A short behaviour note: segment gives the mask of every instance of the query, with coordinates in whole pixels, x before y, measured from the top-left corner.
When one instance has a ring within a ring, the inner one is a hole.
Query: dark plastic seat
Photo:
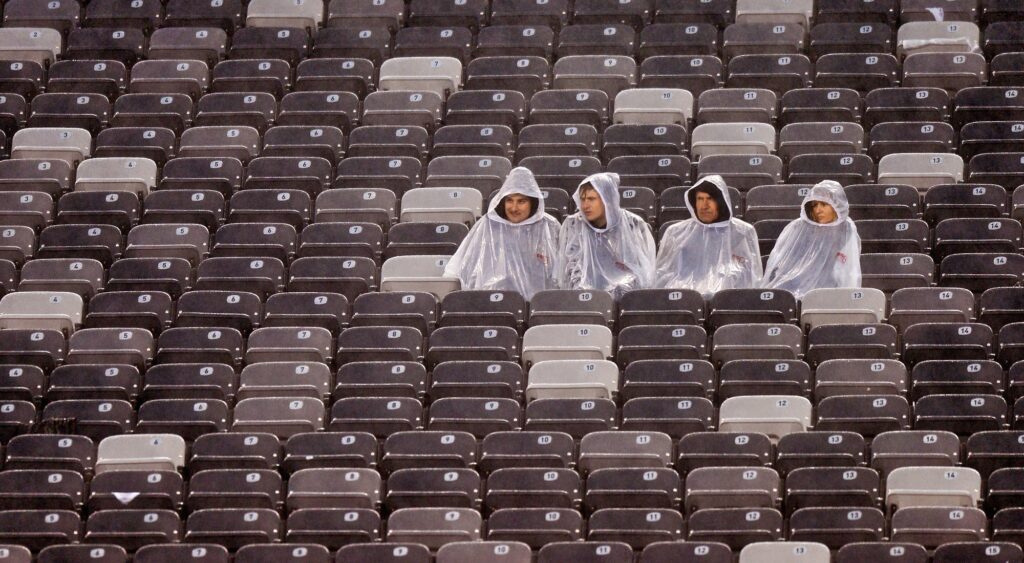
[[[350,543],[374,541],[378,539],[381,526],[380,517],[377,512],[366,509],[349,509],[311,508],[296,511],[290,514],[288,519],[286,539],[290,542],[316,542],[333,550]]]
[[[76,399],[56,401],[48,404],[42,412],[42,420],[65,418],[77,418],[76,431],[97,441],[109,436],[126,433],[132,429],[135,417],[131,404],[126,401],[111,401],[99,400]]]
[[[263,133],[276,116],[277,108],[277,103],[273,96],[265,92],[246,93],[230,92],[206,93],[196,104],[195,125],[200,126],[217,126],[232,125],[253,127],[259,132]]]
[[[575,471],[568,469],[534,468],[504,468],[493,471],[489,476],[487,483],[487,492],[484,499],[487,506],[492,510],[508,508],[578,508],[582,501],[581,491],[583,483],[580,477]]]
[[[163,177],[159,185],[159,190],[178,188],[211,190],[220,192],[227,198],[242,185],[243,167],[241,161],[235,158],[225,157],[191,157],[181,156],[168,162],[163,169]]]
[[[82,258],[108,265],[121,256],[122,235],[119,228],[111,225],[70,224],[72,225],[52,225],[43,229],[39,237],[36,253],[37,259],[63,259]]]
[[[525,96],[531,96],[546,89],[551,84],[551,64],[545,58],[536,56],[482,56],[473,59],[466,67],[466,78],[465,89],[470,90],[488,89],[515,90],[520,92]]]
[[[969,322],[974,316],[974,296],[966,290],[925,287],[917,288],[902,288],[893,293],[889,322],[901,330],[915,324],[925,322]]]
[[[815,64],[814,86],[818,88],[852,88],[863,94],[878,89],[895,87],[898,83],[900,64],[892,54],[834,53],[821,56]]]
[[[825,55],[841,53],[891,53],[893,49],[893,28],[886,24],[847,20],[839,22],[823,22],[819,19],[817,24],[810,29],[810,52],[813,58],[818,58]]]
[[[1004,399],[997,395],[947,395],[937,394],[924,397],[914,403],[915,428],[930,430],[946,430],[962,435],[968,435],[978,432],[996,430],[1003,428],[1008,410]]]
[[[423,127],[406,127],[389,125],[359,127],[353,130],[348,141],[347,156],[400,156],[423,157],[430,151],[430,134]]]
[[[310,42],[307,30],[291,27],[250,27],[239,28],[232,36],[229,52],[232,59],[281,59],[294,66],[300,60],[306,57]]]
[[[737,550],[750,543],[765,541],[776,541],[782,538],[783,516],[778,510],[770,508],[750,508],[716,508],[699,510],[691,515],[689,520],[687,540],[693,542],[713,542],[725,544],[731,549]]]
[[[607,399],[586,400],[572,399],[537,399],[528,404],[525,413],[524,429],[532,431],[565,432],[578,439],[591,432],[609,430],[615,426],[617,415],[614,403]]]
[[[447,100],[446,107],[445,124],[450,125],[504,125],[517,130],[522,124],[526,116],[526,99],[522,93],[514,90],[468,90],[453,93]]]
[[[897,337],[895,328],[890,325],[880,324],[849,324],[845,325],[820,325],[812,328],[808,334],[806,361],[814,366],[828,359],[841,358],[869,358],[888,359],[893,357],[896,352]]]
[[[207,362],[220,363],[240,367],[243,356],[242,352],[244,345],[241,333],[235,329],[225,328],[214,330],[199,328],[175,327],[162,332],[158,341],[158,350],[155,363],[168,363]]]
[[[228,405],[222,401],[212,400],[172,399],[157,399],[145,402],[139,409],[137,429],[141,432],[159,433],[166,432],[177,434],[191,441],[209,432],[225,432],[228,428]]]
[[[517,541],[525,543],[533,548],[539,549],[546,544],[556,541],[576,541],[583,538],[584,520],[578,510],[563,508],[506,508],[495,511],[488,519],[487,539],[491,541]]]
[[[435,156],[456,156],[464,153],[470,146],[477,154],[510,158],[513,152],[514,134],[511,129],[503,126],[494,127],[486,126],[481,127],[480,126],[443,126],[434,132],[431,153]]]
[[[578,23],[574,20],[573,24],[562,28],[559,33],[556,51],[560,58],[576,55],[589,55],[594,53],[629,56],[633,55],[637,42],[637,35],[635,31],[630,25],[618,24]],[[631,2],[628,6],[640,6],[643,4]]]
[[[874,89],[865,96],[865,110],[863,124],[867,130],[879,123],[894,121],[945,121],[949,116],[952,104],[949,94],[944,90],[937,88],[886,88]]]
[[[191,284],[191,268],[187,260],[180,258],[175,258],[164,260],[157,258],[125,258],[115,262],[110,269],[106,291],[158,291],[166,293],[173,298],[178,296],[186,290]]]
[[[510,25],[493,25],[482,28],[479,33],[477,43],[474,52],[474,58],[489,56],[538,56],[549,60],[554,53],[555,33],[548,25],[526,25],[516,22]]]
[[[64,53],[66,58],[78,60],[117,60],[128,66],[140,59],[144,58],[146,41],[143,30],[132,28],[104,27],[71,29],[69,33]]]
[[[335,431],[351,431],[368,432],[380,438],[397,431],[421,429],[424,425],[422,404],[417,400],[408,398],[358,397],[350,397],[336,401],[331,409],[330,430]]]
[[[284,471],[291,474],[307,469],[327,468],[346,468],[371,469],[376,467],[378,456],[378,444],[376,438],[370,434],[358,432],[349,433],[329,432],[297,433],[290,437],[284,445],[284,454],[281,466]]]
[[[445,468],[468,469],[473,467],[477,459],[476,450],[477,442],[474,436],[466,432],[445,430],[397,432],[386,439],[383,446],[383,454],[381,458],[381,468],[390,473],[404,469]]]
[[[927,548],[933,548],[945,543],[960,541],[982,541],[986,539],[986,517],[980,509],[974,508],[953,509],[948,507],[910,507],[897,510],[892,517],[891,532],[893,541],[908,541],[918,543]]]
[[[186,501],[190,511],[213,508],[275,508],[283,504],[282,480],[277,472],[269,470],[250,470],[224,469],[200,471],[192,475],[189,481],[189,492]]]
[[[529,105],[530,109],[529,120],[530,124],[545,123],[573,124],[584,123],[600,128],[608,121],[609,97],[607,93],[599,90],[559,90],[546,90],[538,92],[531,97]]]
[[[76,398],[95,399],[134,400],[138,394],[140,385],[140,377],[136,367],[128,365],[94,364],[80,364],[59,366],[50,375],[50,381],[46,396],[47,400],[70,399]]]
[[[53,563],[67,561],[96,561],[100,563],[121,563],[129,561],[128,555],[123,547],[111,544],[101,545],[53,545],[40,552],[38,560],[47,563]]]
[[[473,38],[473,33],[469,27],[445,26],[425,26],[421,27],[409,27],[399,29],[395,35],[393,53],[395,57],[443,56],[457,58],[464,64],[468,62]]]
[[[341,257],[360,257],[378,260],[383,251],[384,234],[380,226],[372,223],[338,222],[308,224],[301,232],[298,251],[300,257],[330,256]]]
[[[263,298],[282,289],[284,285],[285,268],[280,259],[270,256],[255,258],[243,256],[208,257],[197,270],[195,289],[204,290],[251,291]]]
[[[32,470],[10,470],[0,473],[0,503],[4,510],[30,509],[35,510],[77,510],[83,505],[85,493],[85,483],[82,476],[72,471]]]
[[[874,542],[854,542],[841,548],[836,556],[837,563],[851,563],[869,558],[876,559],[880,561],[905,561],[909,563],[926,563],[928,559],[928,553],[923,546],[916,543],[880,541]]]
[[[591,563],[599,561],[610,563],[626,563],[633,560],[634,554],[633,549],[621,542],[610,543],[604,542],[552,542],[542,547],[538,555],[538,563],[552,563],[556,561],[574,560],[583,563]]]
[[[54,63],[48,70],[47,88],[48,92],[73,92],[105,95],[109,100],[114,98],[127,87],[127,71],[124,65],[118,61],[79,61],[67,60]]]
[[[1019,71],[1021,59],[1024,58],[1020,52],[1013,52],[999,54],[992,58],[989,65],[990,77],[989,84],[995,86],[1019,86],[1024,83],[1024,76]]]
[[[313,111],[332,113],[342,110],[354,112],[357,108],[352,107],[352,96],[363,96],[375,86],[374,62],[363,58],[346,59],[324,58],[322,59],[306,59],[296,66],[295,90],[305,94],[327,91],[337,96],[336,100],[329,95],[317,94],[316,98],[323,98],[325,103],[309,108]],[[308,101],[315,98],[311,96],[302,96],[303,100]],[[344,105],[337,104],[344,101]]]
[[[811,72],[811,61],[804,55],[745,54],[734,57],[728,62],[728,77],[725,86],[732,88],[756,87],[769,89],[781,95],[790,90],[810,86]]]
[[[268,433],[211,433],[198,437],[193,444],[189,466],[194,472],[209,469],[271,469],[277,467],[281,457],[281,444],[278,438]]]
[[[714,0],[707,2],[700,0],[665,0],[657,3],[655,11],[655,20],[660,21],[704,22],[713,24],[719,27],[724,27],[734,20],[734,3],[727,0]]]
[[[13,510],[0,512],[0,539],[6,543],[15,543],[33,551],[39,551],[51,545],[66,544],[79,540],[82,526],[81,518],[76,512],[68,511],[38,510]]]
[[[990,479],[988,502],[1000,509],[998,498],[1012,499],[1017,493],[1013,491],[1017,486],[1012,484],[1021,466],[1021,460],[1015,445],[1021,434],[1017,431],[989,431],[972,434],[967,440],[965,463]],[[1002,476],[997,478],[995,472],[1005,472]],[[999,487],[994,485],[994,481],[999,481],[1003,484]]]
[[[562,432],[515,431],[489,433],[481,442],[478,468],[486,474],[504,468],[525,467],[567,469],[575,458],[575,452],[572,446],[572,437]]]
[[[1021,102],[1014,97],[1013,87],[983,86],[965,88],[957,92],[953,99],[955,106],[953,113],[953,124],[959,126],[978,121],[1018,120],[1024,110]]]
[[[759,53],[768,54],[782,54],[799,53],[805,48],[806,38],[806,32],[803,27],[795,24],[778,24],[759,22],[755,23],[736,23],[726,26],[723,31],[722,52],[725,57],[733,57],[738,55]]]
[[[887,431],[906,429],[910,424],[910,404],[900,395],[842,395],[823,398],[818,405],[816,429],[824,431],[844,430],[857,432],[868,438]]]
[[[992,339],[994,334],[989,326],[978,323],[920,323],[909,327],[904,330],[902,360],[909,365],[925,360],[944,360],[951,359],[984,360],[989,358],[993,353]]]
[[[237,378],[231,365],[219,364],[210,366],[202,364],[162,364],[149,368],[142,392],[146,399],[183,399],[187,398],[229,400],[233,397],[237,386]]]
[[[167,189],[152,192],[145,197],[142,215],[142,219],[148,223],[199,223],[208,229],[215,228],[224,221],[225,203],[223,193],[209,189]]]
[[[388,228],[397,220],[396,208],[397,204],[396,194],[388,188],[366,188],[362,189],[330,189],[317,196],[315,222],[363,222],[376,223],[381,229]]]
[[[620,541],[628,544],[635,550],[641,550],[647,545],[660,541],[668,541],[681,539],[685,527],[680,513],[674,510],[661,509],[653,510],[641,508],[610,508],[594,512],[588,522],[587,541]]]
[[[184,538],[188,542],[209,542],[218,544],[230,549],[238,549],[246,545],[257,543],[269,543],[280,539],[282,528],[280,516],[274,510],[264,509],[235,509],[206,509],[194,512],[188,516]]]
[[[831,549],[840,549],[849,544],[860,542],[882,541],[885,525],[885,517],[881,510],[873,507],[863,507],[855,509],[843,507],[813,507],[799,509],[791,515],[789,537],[790,541],[811,541],[823,543]]]
[[[66,126],[83,128],[95,134],[100,128],[106,124],[111,114],[112,108],[106,96],[97,94],[47,93],[38,96],[33,99],[32,110],[27,123],[28,127],[55,127]]]
[[[644,87],[682,87],[690,91],[697,96],[708,90],[717,88],[723,83],[724,71],[724,64],[717,56],[707,55],[688,56],[684,55],[661,55],[644,58],[639,70],[639,86]]]
[[[95,476],[91,483],[88,500],[88,508],[91,513],[100,510],[111,510],[124,508],[137,509],[176,510],[182,508],[184,481],[180,475],[173,471],[163,470],[159,471],[141,470],[128,470],[106,471]],[[138,494],[128,502],[122,502],[117,499],[119,490],[129,486]]]
[[[244,563],[268,563],[276,561],[289,562],[320,563],[330,563],[333,559],[327,548],[321,545],[313,544],[281,544],[277,545],[253,544],[245,546],[238,550],[235,560]]]
[[[168,160],[174,156],[176,140],[174,131],[166,128],[122,127],[112,127],[102,131],[97,135],[94,156],[99,157],[124,157],[147,158],[154,161],[158,166],[162,166]]]

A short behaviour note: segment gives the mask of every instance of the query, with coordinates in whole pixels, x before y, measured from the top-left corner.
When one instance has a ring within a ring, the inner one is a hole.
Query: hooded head
[[[614,173],[599,173],[587,177],[579,185],[573,196],[574,201],[589,226],[596,231],[604,231],[612,229],[618,224],[621,219],[620,196],[618,190],[620,179],[619,175]],[[592,191],[598,199],[596,206],[589,202],[584,202],[584,196]],[[587,217],[587,211],[595,213],[594,209],[598,211],[603,210],[603,216]],[[603,221],[604,226],[597,226]]]
[[[723,178],[718,175],[710,175],[702,178],[686,192],[686,203],[691,215],[701,223],[706,225],[725,224],[732,218],[731,204],[727,187]]]
[[[815,185],[804,199],[801,210],[801,219],[816,225],[826,226],[839,224],[845,222],[849,216],[849,204],[843,187],[837,182],[830,180],[825,180]]]
[[[522,167],[516,167],[510,171],[501,187],[492,197],[488,218],[509,225],[525,225],[534,223],[544,217],[545,210],[543,196],[533,174],[529,169]],[[525,219],[521,216],[526,213]],[[524,206],[528,205],[528,211]]]

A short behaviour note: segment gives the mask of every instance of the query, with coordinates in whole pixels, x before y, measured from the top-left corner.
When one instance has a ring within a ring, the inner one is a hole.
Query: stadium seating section
[[[0,562],[542,563],[1022,562],[1024,518],[1024,2],[1003,0],[4,0],[0,43]],[[558,219],[576,211],[569,195],[586,175],[607,170],[621,175],[623,206],[645,218],[654,233],[689,216],[682,193],[701,175],[721,174],[732,188],[735,215],[755,225],[765,258],[811,184],[829,178],[844,184],[863,244],[863,288],[814,290],[799,301],[786,291],[744,289],[704,297],[690,290],[639,290],[616,302],[602,291],[549,290],[527,301],[516,292],[464,290],[443,268],[513,166],[532,169]]]

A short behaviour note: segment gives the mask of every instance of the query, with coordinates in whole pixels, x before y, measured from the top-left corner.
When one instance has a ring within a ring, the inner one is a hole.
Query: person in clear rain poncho
[[[778,239],[766,265],[762,287],[789,290],[799,299],[813,288],[861,287],[860,253],[861,243],[855,224],[849,217],[849,206],[843,187],[835,181],[826,180],[815,185],[803,201],[800,218],[793,221],[785,227]]]
[[[555,218],[545,213],[544,200],[539,187],[531,171],[518,166],[511,171],[501,187],[492,198],[489,211],[476,222],[445,268],[445,275],[460,278],[463,289],[502,290],[515,290],[529,300],[537,291],[555,288],[554,264],[559,225]]]
[[[580,183],[573,197],[579,211],[565,218],[559,234],[559,254],[555,266],[559,287],[566,289],[591,289],[608,291],[617,300],[627,291],[652,287],[654,280],[655,244],[650,228],[642,218],[620,207],[619,176],[613,173],[602,173],[589,176]]]
[[[686,192],[686,203],[692,218],[670,225],[662,236],[656,264],[656,288],[693,289],[708,297],[719,290],[757,287],[762,277],[762,266],[756,231],[751,225],[733,216],[728,189],[721,176],[711,175],[703,178]]]

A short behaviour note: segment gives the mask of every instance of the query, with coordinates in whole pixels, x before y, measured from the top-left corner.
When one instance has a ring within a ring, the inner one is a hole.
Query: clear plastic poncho
[[[559,253],[555,268],[558,278],[558,287],[566,289],[591,289],[608,291],[617,300],[627,291],[653,287],[656,249],[654,238],[648,225],[642,218],[620,207],[619,176],[613,173],[600,173],[589,176],[582,181],[573,195],[577,208],[581,208],[580,188],[588,184],[594,187],[604,206],[606,223],[605,228],[599,228],[590,223],[581,210],[565,218],[559,234]]]
[[[860,253],[861,245],[855,224],[849,217],[849,206],[843,187],[835,181],[826,180],[815,185],[803,201],[800,218],[789,223],[780,235],[766,265],[762,287],[789,290],[799,299],[810,290],[818,288],[861,287]],[[832,206],[838,216],[832,223],[820,224],[809,217],[809,204],[815,201],[822,201]]]
[[[708,297],[719,290],[757,287],[762,277],[762,265],[757,235],[753,226],[732,216],[732,209],[728,189],[721,176],[712,175],[703,178],[686,192],[686,204],[692,218],[670,225],[662,236],[657,258],[655,286],[660,288],[693,289]],[[698,191],[708,193],[718,204],[718,221],[707,224],[698,220],[695,204]]]
[[[461,280],[463,289],[489,290],[516,290],[527,300],[540,290],[555,288],[554,263],[559,224],[555,218],[545,213],[544,200],[540,189],[532,173],[527,168],[517,167],[511,171],[501,187],[492,198],[488,212],[476,222],[445,268],[445,276],[457,277]],[[508,221],[499,210],[506,196],[520,194],[537,200],[537,207],[530,217],[517,224]]]

